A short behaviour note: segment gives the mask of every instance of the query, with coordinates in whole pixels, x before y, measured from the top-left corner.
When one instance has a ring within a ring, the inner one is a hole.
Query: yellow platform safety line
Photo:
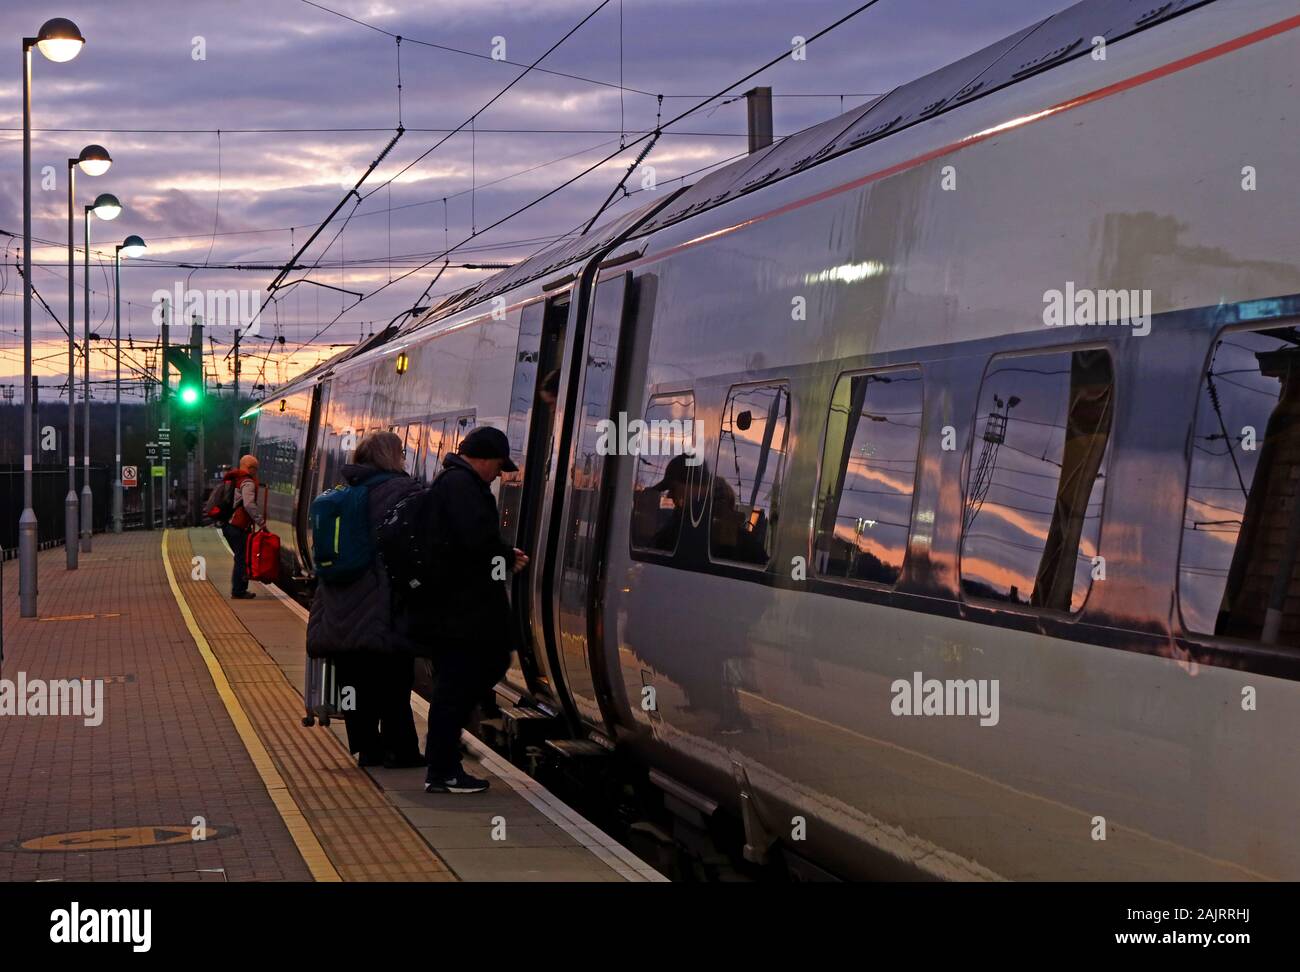
[[[317,882],[341,882],[341,878],[293,797],[234,692],[221,666],[196,620],[176,580],[168,555],[170,530],[164,530],[161,545],[162,558],[168,582],[186,625],[208,669],[220,697],[252,761],[312,876]]]

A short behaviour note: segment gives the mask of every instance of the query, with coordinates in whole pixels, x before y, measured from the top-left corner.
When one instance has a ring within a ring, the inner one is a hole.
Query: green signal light
[[[199,400],[199,393],[197,389],[192,386],[186,386],[180,389],[180,397],[183,404],[188,405],[193,405]]]

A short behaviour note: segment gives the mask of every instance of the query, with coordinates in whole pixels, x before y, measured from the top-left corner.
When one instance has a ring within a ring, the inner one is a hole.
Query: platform
[[[18,618],[16,564],[4,565],[5,657],[0,675],[17,689],[60,679],[104,679],[101,722],[79,715],[12,714],[0,717],[0,881],[102,880],[229,881],[659,881],[662,876],[471,736],[467,770],[492,780],[489,792],[475,795],[424,794],[422,770],[359,769],[340,740],[343,726],[301,726],[305,611],[275,589],[253,583],[254,601],[229,599],[230,554],[213,528],[99,537],[76,571],[65,571],[61,549],[40,554],[40,617]],[[412,697],[421,739],[427,706]]]

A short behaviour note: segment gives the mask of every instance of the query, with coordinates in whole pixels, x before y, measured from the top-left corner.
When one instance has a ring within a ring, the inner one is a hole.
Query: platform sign
[[[137,466],[133,465],[124,465],[122,468],[122,486],[125,488],[135,488],[138,484],[138,473]]]
[[[166,470],[165,466],[159,465],[151,465],[151,475],[155,478],[162,478],[166,475]]]
[[[146,442],[146,460],[150,465],[158,459],[158,442]]]

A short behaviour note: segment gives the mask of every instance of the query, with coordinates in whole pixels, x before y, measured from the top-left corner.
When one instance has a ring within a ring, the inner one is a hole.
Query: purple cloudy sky
[[[123,331],[139,346],[158,338],[149,318],[153,291],[181,287],[264,290],[273,272],[178,268],[164,264],[280,264],[304,241],[386,143],[397,125],[397,45],[393,38],[298,0],[6,0],[0,12],[0,35],[10,47],[8,77],[0,76],[0,225],[4,267],[0,267],[0,383],[21,375],[22,281],[13,266],[21,248],[21,39],[54,14],[73,18],[89,41],[78,58],[63,65],[33,57],[33,234],[56,245],[34,245],[34,284],[61,319],[67,315],[65,162],[90,141],[105,145],[115,160],[108,175],[78,180],[78,208],[104,190],[118,195],[126,209],[113,224],[92,223],[92,329],[111,334],[111,246],[133,232],[150,242],[147,258],[122,265]],[[361,191],[395,180],[359,205],[341,235],[336,220],[304,258],[319,282],[367,293],[565,180],[618,147],[621,133],[653,129],[660,92],[666,119],[712,94],[788,47],[794,35],[810,36],[857,6],[855,0],[712,0],[613,0],[540,65],[614,86],[534,71],[478,117],[475,137],[460,133],[408,170],[397,173],[431,147],[444,130],[459,126],[522,70],[489,58],[494,37],[504,37],[508,61],[529,64],[594,8],[599,0],[328,0],[324,6],[408,39],[401,46],[402,122],[409,130]],[[774,87],[776,134],[790,134],[967,54],[1067,5],[1063,0],[884,0],[811,46],[804,62],[785,60],[750,83]],[[320,287],[299,284],[263,317],[263,335],[284,334],[285,345],[250,339],[243,372],[275,384],[410,307],[430,282],[435,264],[363,301]],[[634,158],[633,149],[550,199],[479,238],[450,258],[465,262],[516,261],[588,219]],[[744,101],[704,109],[670,129],[648,158],[662,184],[745,151]],[[37,301],[34,307],[37,370],[54,395],[67,364],[62,332]],[[228,383],[228,329],[211,330],[209,376]],[[436,295],[468,285],[485,271],[448,270],[432,291]],[[109,376],[108,344],[91,358],[96,376]],[[41,189],[41,169],[49,164],[58,175],[54,191]],[[417,40],[473,52],[477,57],[420,45]],[[195,38],[202,38],[205,59],[195,59]],[[143,365],[145,354],[137,346],[128,359]]]

